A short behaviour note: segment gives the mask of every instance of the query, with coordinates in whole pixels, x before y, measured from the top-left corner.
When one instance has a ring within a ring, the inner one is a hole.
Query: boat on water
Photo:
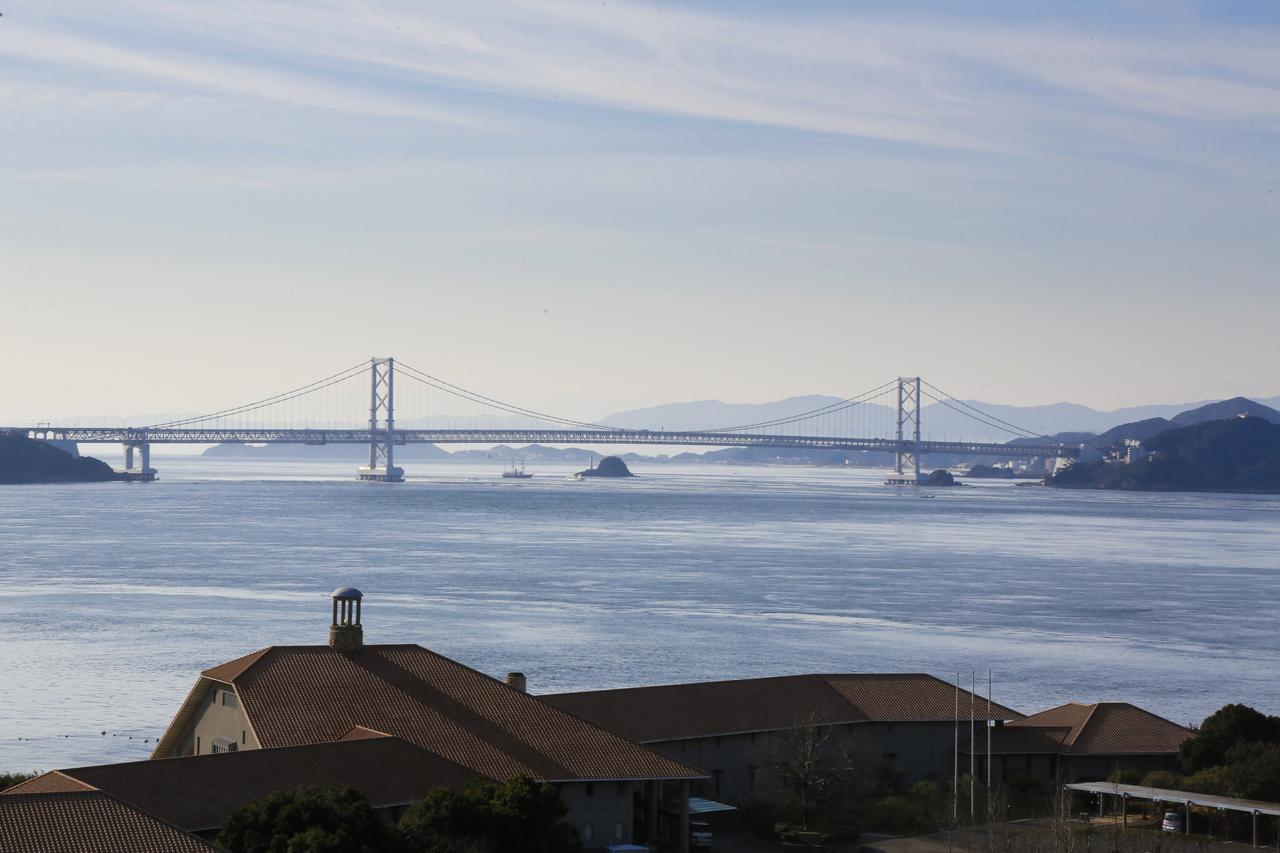
[[[504,470],[501,476],[505,479],[528,479],[533,477],[534,475],[525,471],[523,462],[518,464],[513,460],[510,466]]]

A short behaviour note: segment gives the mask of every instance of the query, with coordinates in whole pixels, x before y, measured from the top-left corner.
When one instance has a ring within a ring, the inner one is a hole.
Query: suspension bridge
[[[375,358],[309,384],[235,407],[150,425],[123,427],[42,425],[11,428],[37,440],[121,444],[124,449],[124,477],[145,482],[157,477],[149,456],[152,444],[283,443],[307,445],[355,444],[368,446],[368,463],[357,470],[358,479],[379,482],[402,482],[405,471],[395,464],[395,448],[415,443],[492,445],[499,444],[644,445],[806,449],[856,452],[877,451],[894,454],[895,472],[888,482],[907,485],[921,483],[921,457],[933,453],[1029,458],[1074,458],[1080,448],[1055,442],[985,412],[946,393],[918,377],[899,377],[855,396],[792,415],[750,423],[700,429],[626,428],[553,416],[470,391],[391,358]],[[931,400],[991,431],[1021,440],[1015,446],[1002,442],[922,439],[922,403]]]

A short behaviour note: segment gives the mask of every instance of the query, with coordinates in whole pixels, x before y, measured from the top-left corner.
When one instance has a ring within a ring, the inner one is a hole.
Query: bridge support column
[[[920,377],[900,377],[897,381],[897,418],[895,474],[887,479],[886,483],[892,485],[919,485],[921,481],[920,468]]]
[[[369,426],[369,465],[358,468],[357,475],[359,480],[378,482],[403,482],[403,469],[394,466],[394,358],[373,358],[370,363],[371,375],[371,400]],[[384,426],[378,427],[380,419]]]
[[[124,446],[124,467],[116,471],[123,479],[130,482],[150,482],[157,479],[157,471],[150,465],[150,445],[148,441],[141,440],[126,442]],[[141,463],[135,467],[135,458]]]

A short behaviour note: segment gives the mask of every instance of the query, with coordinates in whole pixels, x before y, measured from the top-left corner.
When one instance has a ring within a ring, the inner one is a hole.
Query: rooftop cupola
[[[332,593],[333,610],[332,621],[329,631],[329,645],[334,649],[341,652],[359,652],[363,647],[361,619],[361,607],[362,593],[354,587],[342,587]]]

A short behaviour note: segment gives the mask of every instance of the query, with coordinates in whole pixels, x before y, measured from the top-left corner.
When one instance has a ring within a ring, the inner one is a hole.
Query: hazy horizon
[[[913,4],[909,9],[823,2],[760,4],[630,2],[310,3],[12,2],[0,18],[0,163],[0,304],[4,306],[0,422],[46,420],[76,413],[204,412],[291,388],[373,355],[390,355],[497,398],[576,418],[688,400],[771,401],[808,393],[853,394],[899,375],[921,375],[959,397],[1018,406],[1070,401],[1099,409],[1275,394],[1280,255],[1280,7],[1255,3],[1147,2]]]

